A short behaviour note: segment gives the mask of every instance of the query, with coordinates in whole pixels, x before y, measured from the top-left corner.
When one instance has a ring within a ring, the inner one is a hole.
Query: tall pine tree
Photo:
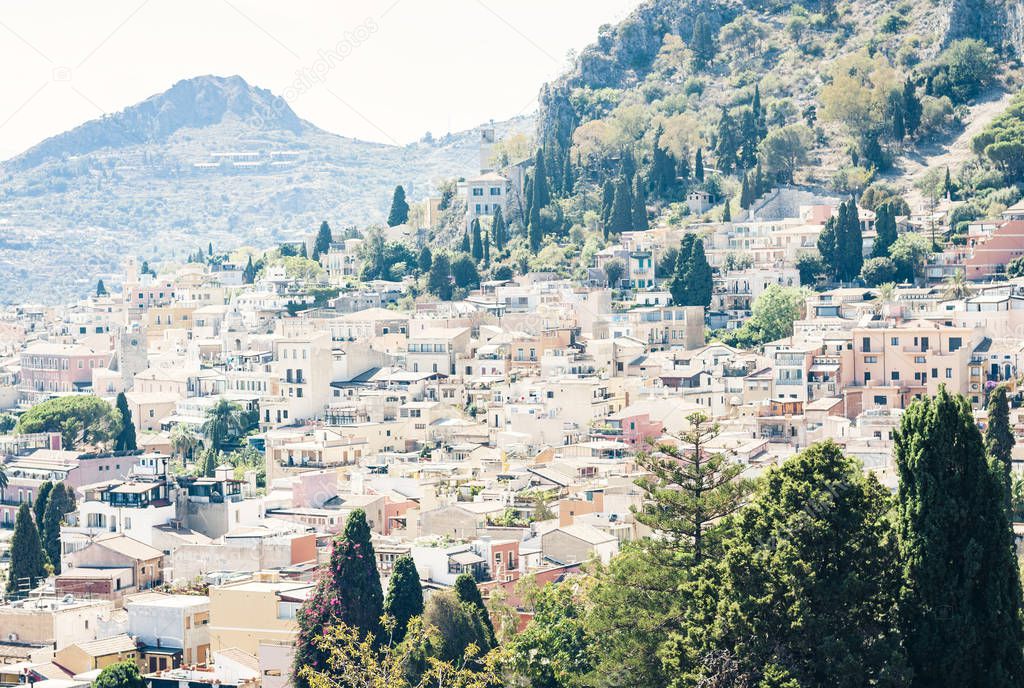
[[[506,235],[507,229],[501,208],[499,206],[495,211],[493,218],[491,231],[493,236],[495,247],[499,252],[503,250],[508,238]]]
[[[640,176],[636,175],[633,180],[632,199],[632,228],[637,231],[649,229],[649,225],[647,215],[646,201],[643,188],[641,184]]]
[[[44,549],[51,564],[58,575],[61,571],[61,524],[65,515],[71,508],[71,501],[68,494],[68,487],[62,482],[57,482],[50,494],[44,512],[42,533],[41,534]]]
[[[624,177],[620,177],[616,184],[608,226],[610,234],[619,234],[633,229],[633,205],[628,180]]]
[[[480,618],[487,630],[491,646],[496,646],[496,638],[492,622],[488,611],[484,603],[476,582],[471,574],[464,573],[457,576],[454,586],[454,590],[459,601],[472,606],[480,616]]]
[[[478,218],[474,218],[471,223],[472,244],[471,245],[471,254],[476,261],[479,262],[483,259],[483,248],[481,226]]]
[[[703,160],[702,148],[698,146],[695,158],[694,169],[694,177],[697,182],[703,183],[705,178]]]
[[[311,256],[313,260],[320,260],[321,256],[327,253],[333,241],[332,232],[326,220],[321,223],[314,245],[313,251]]]
[[[35,500],[32,505],[36,523],[38,528],[42,528],[44,514],[48,498],[54,486],[52,482],[48,480],[40,484]]]
[[[900,625],[913,675],[912,688],[950,688],[968,686],[1007,688],[1024,685],[1024,630],[1021,623],[1021,588],[1011,529],[1007,520],[999,475],[1002,468],[991,466],[969,403],[940,386],[937,396],[915,401],[904,413],[894,440],[894,461],[899,475],[897,534],[903,569],[903,586],[899,601]]]

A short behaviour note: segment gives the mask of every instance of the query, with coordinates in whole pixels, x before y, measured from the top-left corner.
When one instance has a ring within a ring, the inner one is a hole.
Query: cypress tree
[[[899,602],[900,625],[913,675],[912,688],[949,688],[967,686],[1007,688],[1024,685],[1024,631],[1021,624],[1021,589],[1012,533],[1007,518],[999,474],[1003,469],[987,462],[984,443],[968,402],[961,396],[952,396],[942,385],[936,397],[917,400],[905,411],[894,439],[894,460],[898,473],[897,539],[903,564],[903,585]]]
[[[471,254],[476,261],[478,262],[482,260],[484,251],[482,242],[481,227],[479,220],[475,217],[471,223],[472,242],[471,247]]]
[[[745,168],[750,168],[756,165],[758,145],[760,138],[756,117],[752,109],[744,109],[742,115],[740,127],[740,163]]]
[[[945,170],[944,185],[944,193],[947,199],[953,200],[953,185],[951,179],[950,171],[948,165]]]
[[[15,521],[15,526],[11,546],[11,562],[8,574],[7,589],[9,593],[19,590],[22,583],[27,582],[33,588],[46,574],[46,555],[42,547],[38,530],[27,502],[23,502],[19,507]]]
[[[698,147],[695,158],[694,169],[694,177],[698,183],[704,183],[704,170],[702,148]]]
[[[647,214],[646,201],[640,179],[639,175],[634,177],[632,195],[632,226],[634,230],[645,230],[649,228]]]
[[[694,239],[686,279],[689,285],[690,303],[685,305],[700,305],[706,308],[710,305],[712,293],[712,270],[706,257],[702,239]]]
[[[574,173],[570,155],[567,151],[564,158],[564,167],[562,177],[562,191],[564,196],[570,196],[573,192],[575,184]]]
[[[663,126],[659,123],[654,133],[651,157],[650,188],[655,197],[666,199],[676,187],[676,167],[675,162],[670,154],[661,144],[661,139],[664,133]]]
[[[409,206],[406,200],[405,192],[403,186],[399,185],[394,189],[392,202],[387,222],[388,226],[392,227],[404,224],[408,221]]]
[[[133,451],[137,449],[136,431],[133,421],[132,414],[128,406],[126,396],[124,392],[120,392],[117,396],[116,401],[116,407],[120,414],[122,423],[121,428],[115,440],[115,451]]]
[[[533,205],[536,206],[538,211],[550,204],[551,198],[543,151],[544,150],[538,147],[535,158],[535,165],[533,191]]]
[[[686,151],[679,160],[678,175],[685,183],[688,182],[691,177],[691,171],[688,151]]]
[[[432,264],[432,256],[429,246],[424,245],[419,253],[418,264],[419,270],[424,273],[429,272]]]
[[[905,130],[908,135],[913,136],[919,127],[922,113],[922,108],[921,103],[916,94],[916,89],[912,81],[908,78],[904,83],[902,108]]]
[[[606,226],[610,223],[613,205],[615,190],[615,186],[612,180],[608,179],[604,183],[602,191],[601,217],[602,223]],[[605,233],[607,239],[607,229]]]
[[[1013,516],[1012,505],[1012,451],[1015,444],[1015,438],[1010,423],[1007,390],[1005,385],[999,385],[992,392],[987,405],[988,415],[984,440],[989,459],[999,478],[1008,518],[1012,520]]]
[[[100,297],[109,295],[102,278],[100,278],[97,283],[95,293],[96,297]]]
[[[755,84],[755,88],[751,103],[751,108],[755,121],[758,140],[763,139],[767,133],[766,117],[764,109],[762,108],[759,84]]]
[[[308,255],[306,246],[305,241],[300,243],[299,255],[303,258],[308,258]]]
[[[389,584],[389,588],[383,606],[383,612],[393,618],[396,623],[392,641],[397,645],[404,639],[410,618],[423,615],[424,605],[422,589],[419,575],[412,557],[408,555],[403,555],[396,560]]]
[[[499,206],[495,211],[491,229],[496,249],[499,251],[503,250],[507,239],[507,228],[503,216],[502,210]]]
[[[762,197],[768,190],[766,187],[766,181],[762,170],[762,166],[759,160],[755,168],[754,179],[754,184],[752,185],[753,199],[756,200]]]
[[[633,219],[633,207],[628,181],[624,177],[619,179],[615,186],[615,190],[609,222],[609,233],[618,234],[632,229]]]
[[[322,221],[314,245],[312,256],[312,260],[319,260],[322,255],[327,253],[333,241],[331,229],[326,221]]]
[[[490,232],[484,234],[483,251],[483,261],[485,266],[490,266],[490,261],[491,243]]]
[[[484,603],[476,582],[471,574],[463,573],[456,578],[454,590],[459,601],[470,605],[476,609],[487,630],[491,647],[496,646],[496,639],[492,622],[488,611]]]
[[[731,199],[727,198],[724,205],[722,217],[722,222],[731,222]]]
[[[876,208],[876,219],[875,224],[877,235],[872,248],[872,257],[888,257],[890,248],[897,238],[897,230],[895,218],[895,207],[887,201]]]
[[[693,60],[697,68],[701,69],[707,66],[713,58],[716,50],[714,35],[706,15],[702,11],[694,21],[690,45],[693,55]]]
[[[695,238],[694,234],[685,234],[680,244],[674,272],[669,281],[669,287],[673,304],[679,306],[689,305],[691,298],[688,277]]]
[[[529,244],[531,249],[535,254],[539,251],[543,241],[543,234],[544,234],[540,210],[541,208],[535,201],[531,206],[529,218],[528,234]]]
[[[383,612],[383,597],[370,530],[363,509],[356,509],[349,516],[343,533],[334,539],[329,563],[309,597],[303,602],[297,617],[299,630],[293,668],[293,681],[296,688],[307,688],[307,681],[298,674],[298,667],[310,666],[319,671],[326,671],[329,653],[318,647],[317,643],[326,628],[342,622],[375,640],[379,637],[381,616]]]
[[[57,574],[61,573],[61,523],[65,514],[69,509],[69,502],[66,485],[62,482],[57,482],[50,493],[44,513],[42,533],[41,534],[43,546],[50,563]]]
[[[906,135],[905,118],[903,110],[903,104],[902,97],[898,94],[894,93],[890,99],[890,108],[892,123],[892,135],[894,140],[898,143],[902,141]]]
[[[740,200],[740,207],[745,210],[749,208],[753,202],[749,179],[750,175],[746,173],[742,176]]]
[[[718,133],[715,151],[718,170],[727,173],[735,169],[739,161],[737,156],[740,144],[735,125],[729,110],[723,108],[718,125]]]
[[[461,251],[467,254],[471,252],[471,243],[468,228],[464,233],[460,246]]]
[[[843,255],[842,272],[842,280],[851,281],[859,277],[863,264],[863,239],[857,206],[855,200],[851,199],[846,202],[847,209],[845,218],[846,222],[845,231],[842,236],[843,240],[840,249]]]
[[[33,510],[37,527],[41,529],[43,524],[43,519],[48,498],[54,486],[52,482],[48,480],[41,484],[37,492],[36,498],[33,504]]]
[[[433,257],[430,269],[427,286],[429,292],[435,295],[442,300],[447,301],[451,300],[453,295],[453,287],[451,277],[451,263],[449,258],[445,253],[441,253]]]
[[[243,282],[246,284],[251,284],[255,281],[256,271],[251,255],[250,255],[246,266],[243,271]]]

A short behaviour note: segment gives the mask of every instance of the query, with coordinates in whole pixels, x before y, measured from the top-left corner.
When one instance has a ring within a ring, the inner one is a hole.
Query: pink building
[[[620,412],[612,415],[602,421],[602,425],[595,428],[592,434],[592,439],[603,439],[625,443],[634,448],[643,447],[648,440],[652,440],[662,435],[664,431],[663,423],[659,420],[651,420],[648,413],[640,413],[632,412],[627,408]]]
[[[21,354],[21,391],[29,396],[40,396],[40,393],[66,393],[84,390],[92,386],[93,369],[108,367],[112,355],[110,350],[101,351],[82,344],[60,344],[40,341],[29,345]]]
[[[1024,256],[1024,220],[1011,220],[998,226],[988,238],[978,238],[965,262],[965,275],[968,280],[984,280],[996,273],[1003,272],[1006,265],[1015,259]]]

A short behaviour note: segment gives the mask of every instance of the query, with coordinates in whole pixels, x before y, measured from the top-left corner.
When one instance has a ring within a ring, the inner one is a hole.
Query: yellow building
[[[55,662],[75,674],[79,674],[98,669],[102,669],[110,665],[124,661],[138,661],[138,652],[136,641],[126,634],[122,634],[109,638],[81,643],[69,646],[57,652],[55,656]]]
[[[277,573],[261,572],[246,580],[211,588],[209,593],[210,603],[210,645],[213,652],[234,647],[256,656],[261,642],[294,643],[298,634],[298,628],[295,618],[298,610],[306,596],[313,590],[311,584],[292,581],[282,581]]]

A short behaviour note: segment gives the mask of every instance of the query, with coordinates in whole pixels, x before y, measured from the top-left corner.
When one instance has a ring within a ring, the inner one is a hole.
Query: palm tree
[[[194,449],[198,443],[198,439],[190,426],[182,423],[178,423],[171,429],[170,436],[170,441],[174,452],[183,459],[190,458]]]
[[[945,282],[943,296],[946,300],[962,299],[970,296],[971,290],[966,280],[964,270],[957,270],[954,274],[948,277]]]
[[[207,412],[206,419],[202,427],[202,432],[209,442],[209,446],[216,451],[220,451],[227,441],[239,436],[243,432],[242,408],[237,404],[221,397]]]
[[[884,311],[886,307],[892,304],[895,296],[896,286],[894,282],[889,282],[878,285],[877,289],[878,297],[878,307],[877,311],[880,315]]]

